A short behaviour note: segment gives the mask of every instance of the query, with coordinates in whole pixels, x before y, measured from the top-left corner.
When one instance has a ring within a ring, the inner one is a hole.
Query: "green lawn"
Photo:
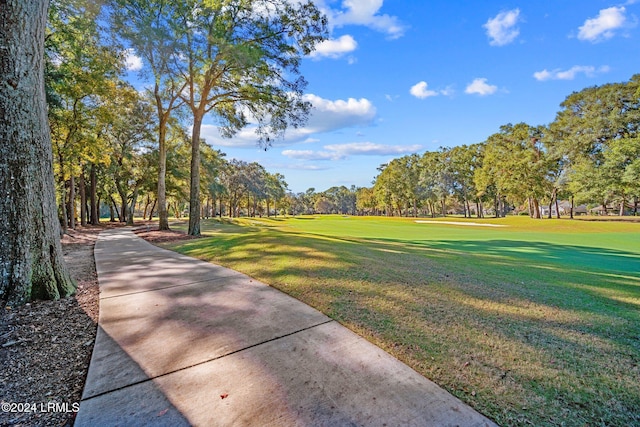
[[[492,224],[504,227],[418,223],[413,219],[328,216],[301,217],[282,219],[206,220],[202,224],[206,238],[168,245],[171,249],[242,271],[313,306],[385,349],[501,425],[640,425],[640,223],[601,222],[560,220],[533,220],[522,217],[486,220],[451,218],[440,220]]]

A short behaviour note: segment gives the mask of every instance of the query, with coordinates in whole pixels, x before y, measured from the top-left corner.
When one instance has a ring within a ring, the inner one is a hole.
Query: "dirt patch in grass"
[[[192,236],[180,231],[170,230],[159,230],[155,228],[142,227],[135,230],[134,231],[135,234],[149,242],[154,244],[161,243],[175,242],[178,241],[196,239],[200,238],[202,236]]]

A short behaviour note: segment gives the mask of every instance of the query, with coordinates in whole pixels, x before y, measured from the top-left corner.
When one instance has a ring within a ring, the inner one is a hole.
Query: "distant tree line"
[[[600,205],[600,212],[614,211],[622,216],[627,212],[637,215],[640,194],[640,74],[634,76],[627,82],[590,87],[570,95],[564,100],[554,122],[546,126],[534,126],[524,123],[503,125],[483,142],[400,157],[380,166],[373,187],[358,189],[357,206],[359,212],[368,214],[403,215],[445,215],[451,211],[482,217],[487,211],[501,217],[510,209],[525,209],[531,217],[540,218],[545,204],[547,216],[560,215],[559,200]]]

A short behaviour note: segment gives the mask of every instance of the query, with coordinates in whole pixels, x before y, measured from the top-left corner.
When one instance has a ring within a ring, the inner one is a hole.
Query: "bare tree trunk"
[[[119,221],[122,222],[126,222],[129,215],[128,212],[128,207],[126,194],[122,192],[119,192],[120,197],[121,199],[120,208]]]
[[[53,168],[53,157],[44,88],[43,66],[44,52],[44,37],[48,2],[44,0],[3,0],[0,5],[0,106],[3,124],[0,128],[0,224],[0,299],[11,305],[21,305],[32,299],[55,299],[69,296],[75,292],[75,285],[64,264],[60,242],[60,226],[57,216]]]
[[[60,202],[61,220],[61,224],[63,233],[66,233],[68,228],[67,201],[66,200],[66,183],[63,177],[61,180],[60,184],[61,189]],[[62,171],[61,173],[62,177],[63,175]]]
[[[143,220],[146,219],[149,206],[151,203],[150,196],[151,195],[147,194],[146,199],[144,206],[143,213],[143,217],[142,215]]]
[[[200,236],[200,141],[200,134],[202,122],[202,116],[198,114],[194,114],[194,122],[192,130],[191,151],[191,164],[190,183],[189,218],[188,235]]]
[[[72,230],[76,228],[76,224],[75,220],[76,216],[75,195],[75,179],[72,172],[70,177],[69,184],[69,192],[68,209],[67,207],[69,218],[69,226]]]
[[[574,197],[572,194],[571,199],[570,217],[572,219],[574,219]]]
[[[556,210],[556,215],[557,219],[560,219],[561,215],[560,217],[558,198],[557,189],[556,189],[554,194],[554,198]]]
[[[90,223],[93,225],[99,225],[99,210],[98,208],[99,204],[97,196],[97,177],[96,166],[92,162],[90,172],[90,181],[91,185],[90,196]]]
[[[134,217],[135,207],[137,199],[138,193],[138,189],[137,185],[134,189],[132,196],[130,207],[129,206],[126,222],[127,225],[132,226],[134,225]]]
[[[166,112],[163,106],[160,86],[156,83],[154,90],[154,95],[156,102],[158,117],[158,126],[159,156],[158,175],[157,198],[159,221],[159,230],[169,230],[167,202],[166,197],[166,163],[167,159],[166,138],[167,126],[171,109],[173,104],[173,100],[169,103],[169,107]]]
[[[79,179],[78,186],[81,203],[80,216],[81,225],[86,227],[87,223],[87,210],[86,208],[87,204],[86,189],[84,175],[84,167],[83,167],[80,174]]]
[[[154,210],[157,204],[157,200],[154,200],[154,201],[149,212],[149,216],[148,219],[152,221]]]
[[[112,205],[112,210],[114,210],[117,216],[119,221],[122,222],[122,217],[121,213],[118,208],[117,205],[116,201],[114,200],[112,196],[110,196],[110,200]],[[116,221],[115,220],[112,213],[112,221]]]

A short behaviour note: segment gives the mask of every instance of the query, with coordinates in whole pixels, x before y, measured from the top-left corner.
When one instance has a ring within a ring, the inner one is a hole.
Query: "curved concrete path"
[[[238,272],[158,248],[137,237],[130,229],[114,229],[101,233],[95,247],[95,259],[101,291],[99,329],[79,411],[75,426],[177,426],[186,425],[209,426],[495,426],[492,422],[402,363],[316,310],[272,288]]]

